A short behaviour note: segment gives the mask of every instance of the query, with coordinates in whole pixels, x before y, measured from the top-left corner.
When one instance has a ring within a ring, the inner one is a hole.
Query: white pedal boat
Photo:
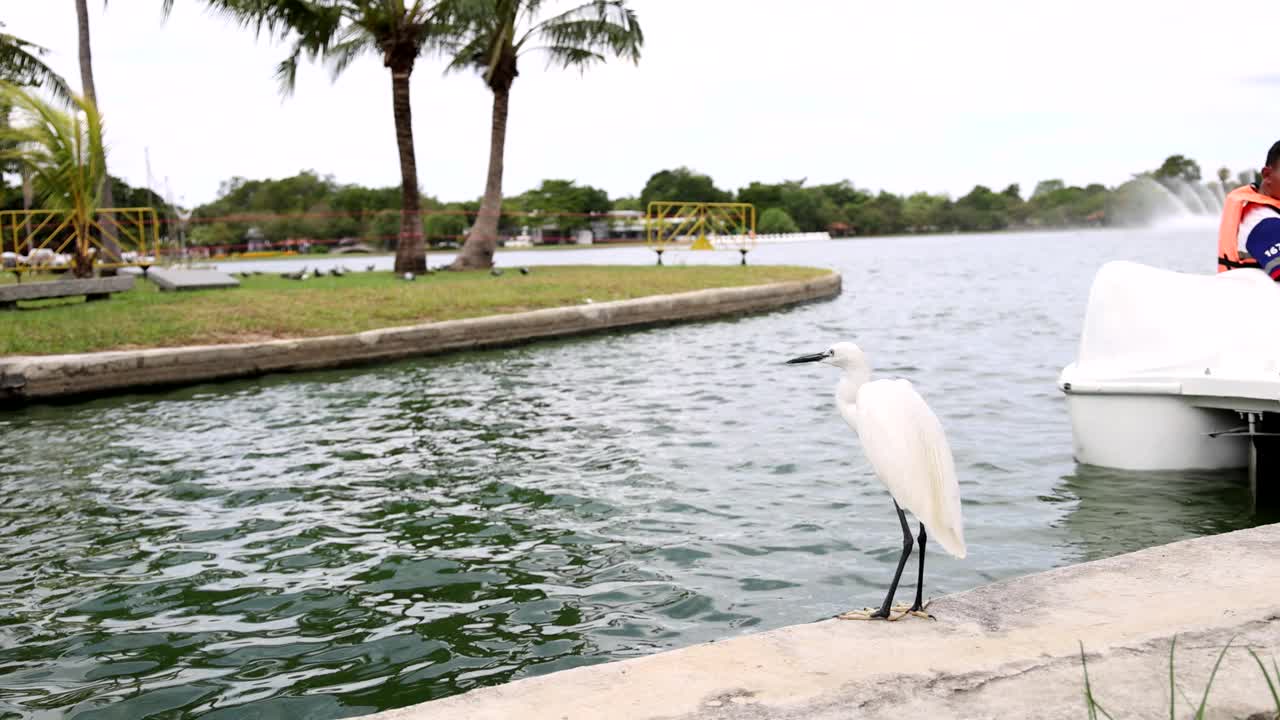
[[[1072,429],[1074,457],[1078,463],[1129,470],[1181,470],[1249,467],[1254,460],[1250,440],[1280,419],[1280,286],[1258,269],[1242,269],[1208,275],[1181,273],[1118,260],[1100,267],[1090,292],[1076,360],[1062,370],[1057,384],[1065,394]]]

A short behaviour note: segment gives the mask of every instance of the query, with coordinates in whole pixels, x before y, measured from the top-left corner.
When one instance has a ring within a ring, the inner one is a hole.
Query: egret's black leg
[[[908,612],[920,611],[923,609],[922,596],[926,545],[927,537],[925,527],[921,523],[919,535],[919,569],[916,595],[914,603]]]
[[[901,523],[903,531],[903,551],[895,574],[887,595],[880,609],[871,615],[872,618],[888,618],[891,604],[906,563],[912,550],[913,540],[910,529],[903,511],[894,500],[894,505]]]

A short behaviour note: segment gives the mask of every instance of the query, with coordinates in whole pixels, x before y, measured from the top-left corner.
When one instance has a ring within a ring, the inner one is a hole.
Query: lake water
[[[969,554],[963,562],[933,551],[926,571],[930,596],[1161,543],[1255,525],[1242,473],[1130,473],[1077,468],[1056,373],[1072,360],[1089,284],[1102,261],[1125,258],[1193,272],[1213,272],[1213,228],[872,239],[761,247],[751,261],[828,266],[844,274],[844,294],[837,300],[745,318],[607,335],[351,370],[272,377],[0,413],[0,718],[342,717],[398,707],[509,680],[818,619],[881,600],[902,539],[891,503],[833,406],[834,368],[780,364],[845,338],[859,341],[880,373],[910,378],[937,412],[951,438],[961,479]],[[500,253],[501,265],[653,262],[647,249]],[[737,262],[729,253],[676,253],[668,262]],[[914,592],[913,562],[899,596]]]

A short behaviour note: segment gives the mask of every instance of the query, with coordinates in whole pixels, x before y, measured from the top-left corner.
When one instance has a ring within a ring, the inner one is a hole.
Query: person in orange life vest
[[[1262,269],[1274,280],[1280,281],[1280,142],[1275,142],[1268,152],[1265,165],[1261,170],[1260,184],[1240,187],[1228,194],[1224,203],[1219,235],[1218,272],[1245,267]]]

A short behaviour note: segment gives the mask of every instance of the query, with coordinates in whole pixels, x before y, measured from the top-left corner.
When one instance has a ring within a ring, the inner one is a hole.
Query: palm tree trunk
[[[87,0],[76,0],[76,8],[78,24],[79,58],[83,92],[87,99],[96,105],[96,90],[93,77],[92,68],[91,49],[89,23],[87,7]]]
[[[398,241],[394,270],[398,273],[412,272],[416,274],[425,273],[427,268],[420,208],[420,201],[411,120],[410,91],[410,70],[392,68],[394,116],[401,171],[402,195],[401,227]]]
[[[94,107],[98,107],[92,67],[90,33],[87,6],[87,0],[76,0],[76,10],[78,23],[79,57],[81,76],[84,95]],[[104,260],[119,262],[120,250],[117,242],[113,218],[105,218],[102,223],[103,229]],[[102,160],[104,164],[103,184],[100,190],[100,207],[114,208],[114,199],[109,175],[105,165],[105,156]],[[104,274],[115,274],[115,269],[104,269]]]
[[[501,213],[504,152],[509,96],[509,88],[494,89],[489,166],[485,192],[477,219],[458,256],[449,268],[456,270],[485,269],[493,267],[493,258],[497,244],[498,225]]]

